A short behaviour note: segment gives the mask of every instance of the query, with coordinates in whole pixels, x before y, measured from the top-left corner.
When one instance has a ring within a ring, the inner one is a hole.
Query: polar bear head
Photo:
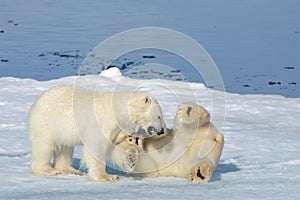
[[[154,136],[158,137],[167,133],[165,124],[164,122],[161,108],[156,99],[152,97],[149,93],[143,92],[135,92],[130,96],[129,103],[129,108],[128,108],[131,119],[134,123],[134,124],[139,125],[142,130],[143,134],[143,136],[149,137]]]
[[[181,125],[187,125],[191,127],[198,127],[210,122],[210,115],[208,111],[204,108],[196,104],[192,103],[186,103],[179,105],[176,116],[174,121],[174,125],[175,127]]]
[[[117,143],[116,144],[111,151],[110,155],[109,155],[114,164],[115,164],[119,167],[124,171],[127,172],[131,172],[133,171],[138,159],[139,152],[143,150],[143,143],[142,138],[140,138],[134,133],[132,134],[124,134],[125,136],[122,140]]]

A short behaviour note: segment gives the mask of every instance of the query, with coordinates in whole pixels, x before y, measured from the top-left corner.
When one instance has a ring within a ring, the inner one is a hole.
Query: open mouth
[[[161,135],[164,134],[164,128],[161,129],[161,131],[157,132],[155,128],[151,126],[149,128],[148,126],[147,132],[150,136],[156,133],[159,137]]]
[[[149,135],[151,135],[155,133],[155,128],[151,126],[149,127],[148,127],[147,131]]]
[[[158,137],[159,136],[164,134],[164,128],[162,128],[160,132],[157,133]]]

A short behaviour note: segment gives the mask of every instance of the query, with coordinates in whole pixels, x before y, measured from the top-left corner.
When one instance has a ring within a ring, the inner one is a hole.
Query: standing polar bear
[[[169,134],[164,135],[164,138],[145,138],[143,142],[144,152],[139,154],[139,158],[134,170],[131,174],[134,176],[155,177],[164,176],[183,177],[188,179],[194,183],[204,183],[209,181],[212,174],[219,161],[224,143],[224,137],[210,122],[210,114],[202,107],[192,103],[186,103],[179,106],[174,122],[174,126],[173,130],[169,130]]]
[[[124,139],[129,135],[121,133],[133,133],[137,125],[146,130],[149,135],[159,136],[165,134],[165,126],[160,106],[156,100],[149,94],[145,92],[118,92],[114,93],[108,92],[96,92],[73,86],[58,86],[47,91],[38,98],[32,106],[30,110],[28,122],[29,126],[29,133],[32,151],[31,162],[32,172],[43,175],[55,175],[59,173],[66,174],[81,174],[71,166],[74,145],[83,145],[83,160],[88,168],[88,174],[91,179],[95,181],[112,182],[118,180],[117,175],[111,175],[106,173],[106,165],[105,163],[108,152],[111,152],[116,162],[122,163],[122,151],[117,151],[120,156],[116,156],[116,151],[111,149],[116,144],[122,143],[124,158],[129,158],[130,161],[134,160],[131,153],[133,149],[138,150],[137,146],[128,145],[128,147],[124,148]],[[127,169],[132,170],[133,164],[129,163]],[[53,158],[53,166],[50,164]]]

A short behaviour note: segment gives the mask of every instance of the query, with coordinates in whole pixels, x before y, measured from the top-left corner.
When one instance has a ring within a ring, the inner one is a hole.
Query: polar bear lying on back
[[[95,181],[107,181],[111,182],[119,179],[116,175],[111,175],[106,173],[106,167],[105,163],[108,150],[115,144],[119,144],[127,135],[121,133],[134,133],[137,124],[147,131],[149,135],[161,135],[165,133],[165,126],[160,106],[154,98],[149,94],[145,92],[125,92],[115,93],[105,92],[105,93],[90,91],[82,88],[71,86],[60,86],[49,90],[40,96],[32,106],[29,115],[29,133],[32,151],[31,162],[32,172],[43,175],[55,175],[59,173],[66,174],[78,174],[80,173],[71,166],[73,147],[77,145],[83,145],[83,160],[88,168],[88,174],[91,179]],[[53,159],[54,163],[52,168],[51,159]]]
[[[164,137],[159,139],[153,138],[145,138],[143,142],[144,144],[144,153],[140,153],[138,161],[132,174],[134,176],[154,177],[163,176],[183,177],[188,179],[194,183],[199,183],[208,182],[220,158],[224,143],[223,135],[210,123],[210,114],[202,107],[191,103],[187,103],[179,106],[174,122],[174,129],[169,131],[169,134]]]

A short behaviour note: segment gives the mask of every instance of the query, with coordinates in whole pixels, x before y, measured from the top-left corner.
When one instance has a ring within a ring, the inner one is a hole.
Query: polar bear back
[[[29,129],[41,129],[36,131],[30,131],[31,137],[38,137],[38,135],[31,135],[34,134],[41,134],[48,135],[49,139],[52,138],[57,143],[72,146],[81,144],[79,133],[84,136],[85,129],[91,131],[107,133],[108,130],[111,130],[116,126],[112,119],[114,119],[110,103],[113,93],[106,92],[104,93],[96,93],[80,88],[72,86],[58,86],[47,91],[38,98],[31,108],[29,115]],[[122,95],[118,95],[119,101],[124,99],[125,103],[128,98],[127,93],[122,93]],[[101,131],[98,122],[102,122],[105,126],[101,127]],[[89,130],[93,127],[95,130]],[[124,106],[122,102],[119,103]]]
[[[37,137],[44,137],[49,140],[56,140],[56,143],[66,143],[66,145],[74,146],[80,144],[80,140],[77,133],[77,129],[74,120],[72,106],[72,100],[73,87],[67,86],[59,86],[51,89],[47,91],[38,98],[32,106],[29,113],[29,129],[30,137],[33,139]]]

